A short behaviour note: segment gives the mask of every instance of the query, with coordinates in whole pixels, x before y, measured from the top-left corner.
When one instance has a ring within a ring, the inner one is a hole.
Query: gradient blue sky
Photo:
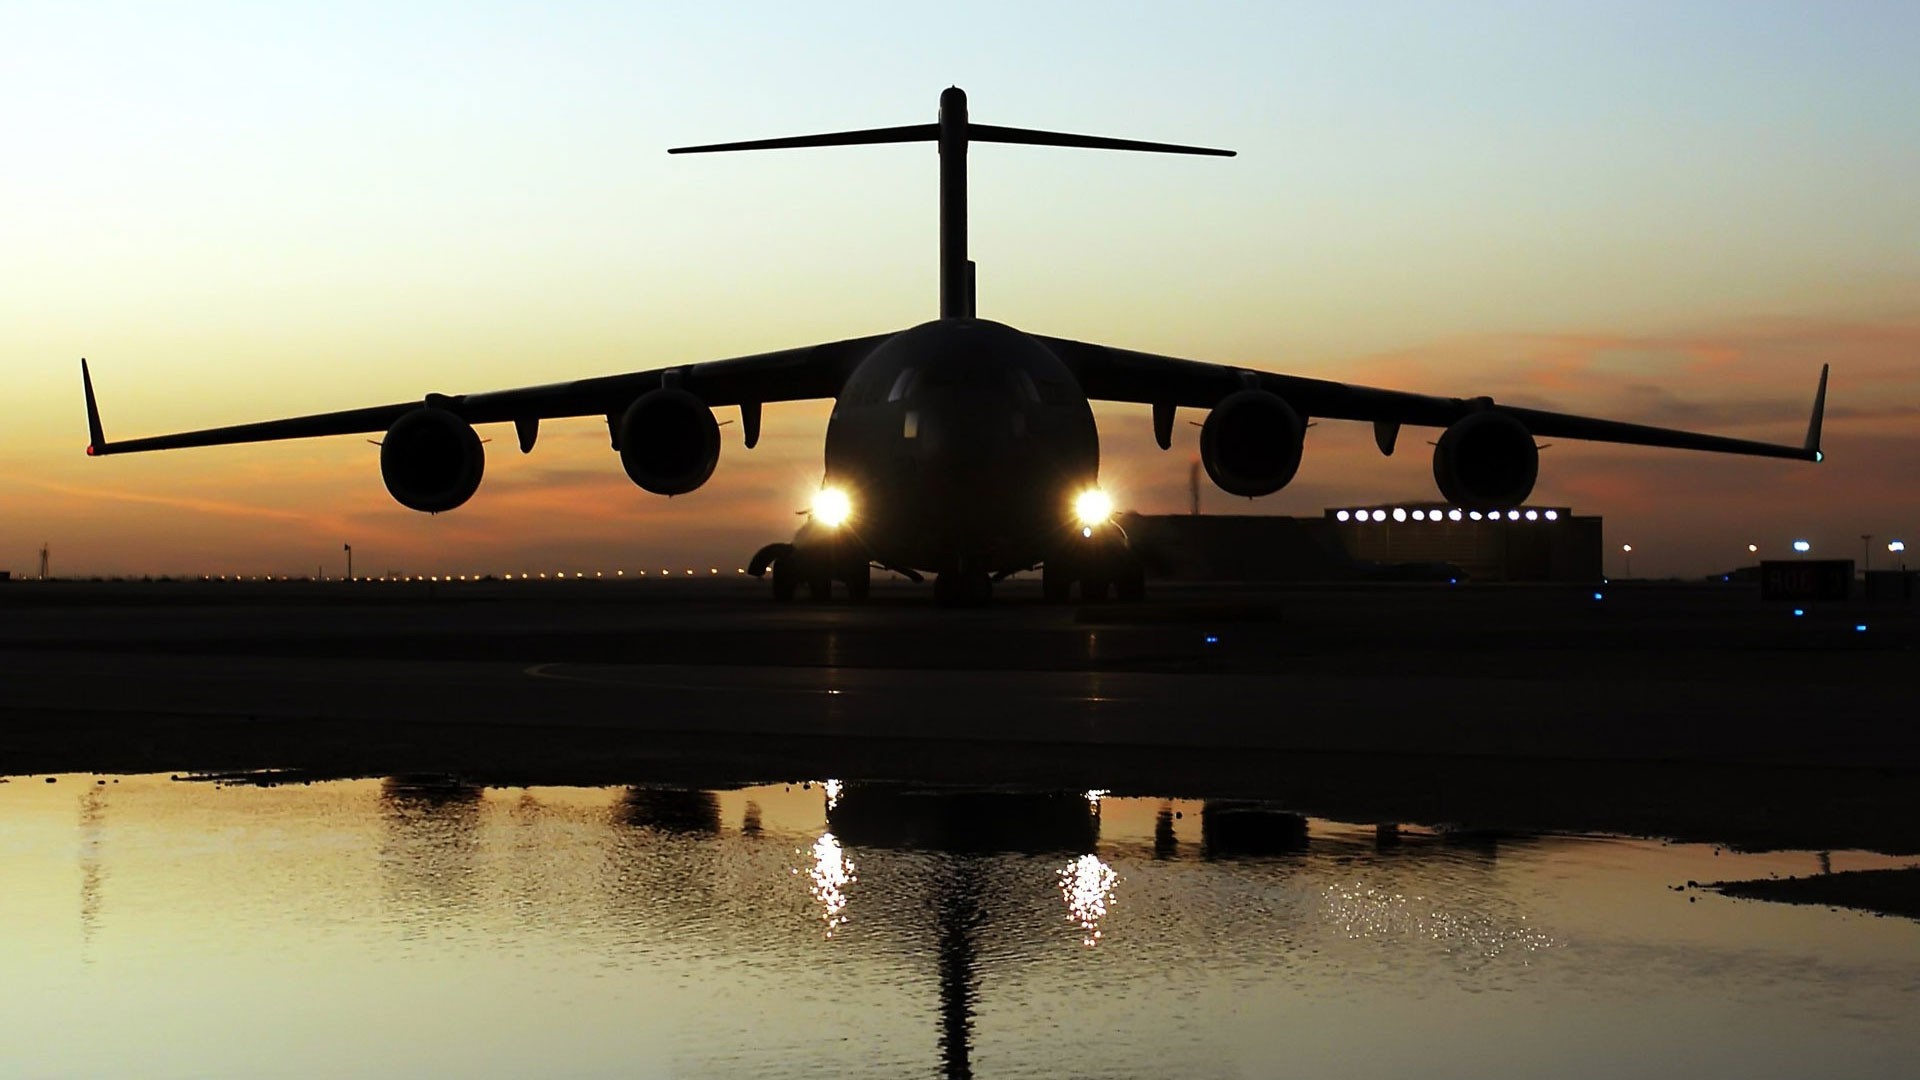
[[[720,471],[701,493],[667,502],[628,485],[595,422],[551,424],[531,458],[494,442],[482,491],[456,513],[421,519],[386,498],[371,447],[354,438],[87,461],[76,364],[91,357],[110,435],[126,436],[713,358],[911,325],[936,309],[934,155],[919,145],[669,159],[669,144],[931,120],[942,86],[965,86],[976,120],[1229,146],[1236,160],[1189,159],[984,145],[973,154],[973,239],[983,314],[1037,332],[1422,391],[1472,394],[1769,438],[1796,439],[1820,362],[1835,363],[1828,463],[1820,467],[1561,443],[1545,456],[1536,499],[1608,516],[1610,542],[1634,541],[1636,572],[1701,573],[1804,533],[1829,551],[1858,553],[1860,533],[1920,532],[1912,478],[1920,451],[1920,63],[1920,7],[1911,4],[845,5],[278,5],[13,3],[0,38],[0,295],[9,420],[0,431],[0,567],[26,571],[44,540],[65,572],[310,572],[352,541],[366,569],[467,572],[731,562],[784,531],[818,473],[824,406],[771,407],[764,446],[748,455],[728,427]],[[1317,426],[1298,482],[1252,510],[1308,514],[1341,502],[1433,497],[1421,441],[1383,462],[1363,427]],[[1143,407],[1101,410],[1106,477],[1126,506],[1182,509],[1192,429],[1168,455],[1153,449]]]

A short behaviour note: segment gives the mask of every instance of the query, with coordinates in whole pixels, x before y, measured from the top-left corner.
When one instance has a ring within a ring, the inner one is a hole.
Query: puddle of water
[[[0,783],[0,1074],[269,1075],[1220,1075],[1882,1076],[1907,1072],[1920,1047],[1920,922],[1732,900],[1676,884],[1819,871],[1814,853],[1737,854],[1700,846],[1599,838],[1463,835],[1307,820],[1257,806],[1177,800],[931,792],[798,784],[725,791],[471,787],[375,781],[272,787],[65,776]],[[1827,858],[1834,871],[1907,863],[1844,851]]]

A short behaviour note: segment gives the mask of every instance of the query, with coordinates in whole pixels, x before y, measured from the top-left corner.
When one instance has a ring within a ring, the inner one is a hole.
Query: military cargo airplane
[[[1402,426],[1439,428],[1431,469],[1442,496],[1461,509],[1502,510],[1521,504],[1535,486],[1540,436],[1818,461],[1827,376],[1823,367],[1804,444],[1781,445],[1498,404],[1488,397],[1448,398],[1359,386],[1031,334],[976,315],[973,263],[967,257],[967,154],[971,144],[988,142],[1219,156],[1233,151],[971,123],[964,90],[945,89],[934,123],[676,148],[670,154],[934,141],[939,154],[939,318],[904,330],[759,354],[501,391],[425,396],[421,400],[116,442],[105,439],[86,361],[82,362],[92,455],[359,433],[381,433],[379,459],[385,487],[405,507],[430,514],[453,510],[476,494],[485,459],[474,424],[513,423],[522,453],[530,452],[545,418],[605,417],[612,447],[632,482],[650,492],[674,497],[699,489],[714,474],[721,443],[715,407],[737,407],[747,449],[757,445],[765,403],[832,398],[824,442],[825,478],[796,536],[756,552],[750,567],[785,601],[803,586],[824,600],[838,580],[855,599],[865,597],[876,566],[919,580],[931,573],[942,604],[984,603],[998,579],[1038,567],[1048,599],[1139,597],[1145,581],[1098,483],[1099,445],[1091,400],[1150,405],[1155,439],[1166,450],[1178,408],[1204,410],[1199,456],[1212,482],[1234,496],[1259,497],[1281,490],[1298,471],[1309,418],[1371,421],[1379,450],[1391,455]]]

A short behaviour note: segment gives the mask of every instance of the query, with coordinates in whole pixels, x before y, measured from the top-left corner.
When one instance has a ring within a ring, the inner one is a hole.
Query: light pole
[[[1872,538],[1872,534],[1861,534],[1861,538],[1863,543],[1863,559],[1862,568],[1863,574],[1870,571],[1870,542]]]
[[[343,548],[346,558],[346,578],[350,583],[353,579],[352,564],[352,548],[350,544],[343,544]]]
[[[1904,553],[1906,546],[1902,540],[1896,539],[1888,543],[1887,548],[1889,552],[1899,556],[1900,571],[1905,572],[1904,557]]]
[[[1623,544],[1622,548],[1624,563],[1624,572],[1623,577],[1627,578],[1631,578],[1631,553],[1633,549],[1631,544]]]

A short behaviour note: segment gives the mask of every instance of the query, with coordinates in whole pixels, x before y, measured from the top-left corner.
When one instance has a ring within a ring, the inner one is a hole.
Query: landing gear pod
[[[383,481],[395,501],[410,509],[427,513],[439,513],[460,507],[475,493],[484,473],[484,452],[479,437],[466,421],[446,409],[424,406],[402,415],[389,427],[380,445],[380,464]]]
[[[1460,419],[1446,429],[1436,444],[1433,461],[1434,479],[1447,502],[1466,509],[1506,510],[1525,502],[1537,480],[1539,452],[1531,434],[1520,421],[1501,412],[1477,412]]]
[[[1202,463],[1216,486],[1230,494],[1247,497],[1265,496],[1283,488],[1294,477],[1301,462],[1304,425],[1297,413],[1281,398],[1266,390],[1244,389],[1227,396],[1212,409],[1202,427],[1200,443]]]
[[[618,449],[625,472],[636,485],[652,493],[670,496],[686,494],[704,485],[716,468],[720,447],[718,424],[708,406],[695,395],[677,387],[663,387],[644,394],[630,406],[620,421]]]

